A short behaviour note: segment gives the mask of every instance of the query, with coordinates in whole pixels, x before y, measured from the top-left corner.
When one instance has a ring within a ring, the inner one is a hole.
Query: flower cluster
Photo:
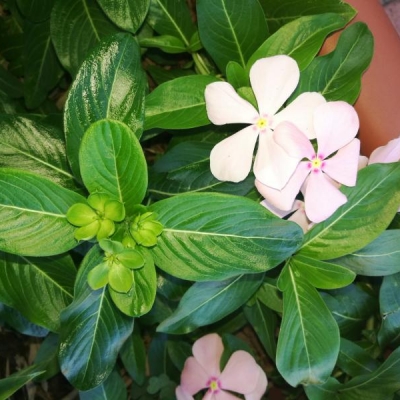
[[[267,387],[267,379],[265,373],[250,354],[241,350],[234,352],[229,359],[222,372],[220,369],[220,362],[224,349],[223,343],[221,337],[216,334],[209,334],[197,340],[192,346],[193,357],[189,357],[186,361],[181,376],[181,383],[176,390],[176,396],[177,400],[193,400],[193,395],[203,390],[207,390],[203,399],[209,400],[240,399],[229,392],[233,392],[244,395],[246,400],[260,400]]]
[[[288,56],[280,55],[261,59],[254,63],[250,71],[250,81],[258,106],[258,110],[238,95],[230,84],[225,82],[216,82],[207,86],[205,95],[208,117],[214,124],[245,123],[250,125],[216,145],[213,149],[210,157],[211,171],[217,179],[235,182],[243,180],[250,172],[254,148],[258,138],[258,147],[253,168],[256,179],[256,188],[265,197],[264,205],[279,214],[288,214],[295,209],[297,195],[301,192],[304,198],[303,209],[308,220],[315,223],[325,220],[347,201],[346,197],[339,189],[340,185],[352,186],[356,185],[360,146],[359,140],[355,138],[359,127],[358,117],[353,107],[343,101],[327,102],[321,94],[313,92],[302,93],[283,109],[284,102],[291,96],[299,82],[299,70],[296,62]]]

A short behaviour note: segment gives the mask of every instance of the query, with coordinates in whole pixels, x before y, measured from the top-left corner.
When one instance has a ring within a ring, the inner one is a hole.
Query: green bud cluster
[[[145,212],[139,214],[135,216],[129,227],[129,231],[133,238],[135,242],[139,245],[147,247],[151,247],[157,245],[157,237],[161,234],[163,229],[163,225],[156,219],[157,215],[152,212]]]
[[[129,292],[134,282],[133,270],[143,267],[145,262],[144,258],[140,252],[134,249],[126,248],[122,243],[110,240],[111,239],[103,239],[99,241],[100,247],[104,250],[105,254],[104,261],[91,270],[88,275],[88,283],[93,290],[96,290],[109,284],[112,289],[120,293],[125,293]]]
[[[95,237],[99,241],[112,235],[115,231],[115,222],[120,222],[124,220],[125,216],[125,209],[123,204],[119,201],[110,197],[108,194],[102,193],[96,193],[90,195],[87,200],[88,204],[82,203],[77,203],[70,207],[66,215],[69,222],[73,225],[80,227],[75,231],[74,235],[77,240],[89,240]]]

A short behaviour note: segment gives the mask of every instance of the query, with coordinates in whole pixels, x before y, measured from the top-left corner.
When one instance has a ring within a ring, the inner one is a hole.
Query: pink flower
[[[267,387],[267,379],[265,373],[257,364],[254,359],[249,353],[240,350],[233,353],[222,372],[220,370],[220,360],[224,350],[221,338],[216,334],[209,334],[197,340],[192,347],[193,357],[189,357],[186,361],[181,376],[181,385],[176,388],[176,396],[178,400],[193,400],[193,395],[204,389],[208,389],[203,398],[204,400],[229,400],[240,399],[229,392],[234,392],[244,395],[246,400],[260,400]]]
[[[287,168],[291,176],[285,187],[280,191],[256,182],[257,188],[270,204],[282,210],[290,210],[296,197],[301,188],[304,198],[306,215],[311,221],[316,223],[325,220],[347,201],[346,197],[338,188],[339,184],[354,186],[356,181],[359,158],[360,141],[355,139],[359,126],[358,117],[353,107],[342,101],[324,103],[316,108],[314,115],[314,127],[316,134],[317,152],[306,136],[295,126],[287,122],[281,123],[274,132],[274,139],[288,154],[299,162],[294,172],[292,165],[281,164],[280,168]]]
[[[385,163],[396,162],[400,160],[400,137],[390,141],[384,146],[379,147],[372,152],[370,156],[368,164],[381,163]]]
[[[217,125],[233,123],[250,124],[248,126],[217,144],[213,149],[210,156],[210,165],[212,174],[221,181],[239,182],[246,178],[251,169],[254,149],[258,138],[258,149],[254,165],[254,173],[261,182],[277,189],[281,189],[286,183],[290,176],[286,169],[280,170],[277,166],[279,161],[283,160],[294,169],[297,164],[295,160],[288,156],[283,149],[276,145],[272,137],[273,130],[282,121],[292,122],[310,138],[314,137],[312,114],[315,107],[324,102],[323,96],[317,93],[303,93],[284,109],[278,112],[297,86],[299,79],[299,69],[295,61],[285,54],[261,59],[255,62],[250,71],[250,80],[253,91],[258,104],[258,110],[251,104],[238,95],[230,84],[226,82],[216,82],[206,86],[205,97],[208,116],[211,122]]]

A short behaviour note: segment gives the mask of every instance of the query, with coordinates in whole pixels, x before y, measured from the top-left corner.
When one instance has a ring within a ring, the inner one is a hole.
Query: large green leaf
[[[220,320],[233,312],[245,303],[254,293],[258,288],[262,282],[263,275],[257,274],[239,276],[225,281],[211,282],[197,282],[185,293],[180,302],[178,307],[174,313],[157,327],[157,331],[173,334],[185,334],[193,331],[202,326],[209,325]]]
[[[61,317],[60,346],[59,358],[62,372],[75,387],[81,390],[88,390],[103,383],[113,369],[120,349],[122,345],[132,332],[133,328],[133,319],[124,315],[116,308],[109,295],[106,287],[92,292],[87,282],[87,273],[103,260],[103,253],[99,246],[95,246],[87,254],[79,270],[75,288],[75,298],[69,307],[64,310]]]
[[[30,321],[52,331],[58,331],[60,326],[60,313],[73,301],[73,286],[76,274],[76,270],[73,262],[69,255],[44,258],[40,258],[22,257],[0,252],[0,301],[17,310]]]
[[[250,58],[247,64],[248,71],[256,60],[262,58],[281,54],[285,54],[290,56],[296,60],[301,71],[307,67],[314,58],[322,45],[327,35],[334,31],[344,27],[349,20],[338,14],[328,13],[301,17],[289,22],[268,38],[253,54]]]
[[[107,15],[116,25],[125,30],[134,33],[140,28],[147,14],[150,2],[150,0],[135,0],[134,2],[115,0],[97,0],[103,10]]]
[[[91,193],[100,192],[105,192],[121,201],[124,205],[128,215],[133,212],[133,207],[142,201],[146,193],[147,187],[147,164],[140,143],[131,130],[123,123],[111,120],[100,120],[89,127],[82,140],[79,153],[81,176],[86,187]]]
[[[305,277],[295,271],[289,263],[282,272],[279,281],[279,286],[283,293],[284,302],[283,317],[277,348],[276,362],[278,370],[288,383],[293,386],[300,384],[316,384],[325,382],[330,375],[335,365],[339,351],[340,342],[339,329],[331,313],[314,287],[309,284]]]
[[[19,9],[24,16],[29,20],[33,22],[40,22],[45,20],[49,18],[55,0],[16,0]]]
[[[19,98],[23,97],[23,86],[16,76],[15,76],[3,67],[0,67],[0,92],[2,92],[8,96],[12,98]]]
[[[67,162],[64,138],[61,121],[31,115],[19,116],[11,116],[2,114],[0,117],[0,167],[18,168],[39,174],[66,188],[75,189],[76,185]]]
[[[205,48],[212,57],[223,74],[229,61],[235,61],[244,68],[252,53],[264,42],[268,34],[268,28],[260,5],[257,0],[238,1],[216,0],[197,0],[197,14],[201,41]]]
[[[65,125],[68,157],[74,173],[79,177],[78,153],[80,142],[85,132],[93,122],[106,118],[114,119],[124,123],[139,137],[142,133],[144,113],[144,96],[146,85],[145,77],[142,71],[139,47],[133,37],[129,34],[117,34],[102,43],[84,62],[70,90],[65,109]]]
[[[171,275],[184,279],[200,281],[221,280],[246,273],[262,272],[275,267],[292,254],[297,249],[302,237],[302,232],[298,225],[275,217],[259,204],[246,198],[220,194],[196,193],[177,196],[157,202],[151,206],[150,210],[155,211],[164,228],[157,245],[151,249],[156,265]]]
[[[108,19],[101,9],[96,0],[70,0],[67,2],[63,0],[55,0],[55,4],[52,11],[51,18],[51,37],[53,42],[59,59],[61,63],[72,75],[76,75],[77,71],[92,49],[109,35],[118,32],[118,28]]]
[[[358,22],[351,25],[343,31],[338,41],[336,49],[332,52],[326,55],[315,58],[307,68],[301,74],[299,84],[292,97],[297,97],[300,93],[312,91],[320,92],[329,101],[342,100],[352,104],[354,103],[359,95],[361,87],[361,76],[369,65],[373,54],[373,36],[365,23]]]
[[[303,16],[320,14],[325,13],[336,13],[341,15],[348,21],[352,19],[356,14],[356,11],[348,4],[341,0],[307,0],[306,2],[302,1],[284,0],[259,0],[259,1],[263,8],[268,25],[271,31],[276,31],[279,27],[288,23],[293,20]]]
[[[70,206],[78,202],[84,202],[84,198],[76,193],[61,187],[49,180],[34,174],[14,169],[2,168],[0,172],[0,218],[2,222],[0,226],[0,250],[16,254],[28,256],[45,256],[59,254],[74,248],[77,244],[73,234],[75,228],[66,220],[66,214]]]
[[[332,260],[332,262],[345,266],[359,275],[370,276],[384,276],[394,274],[400,272],[400,250],[399,246],[400,236],[400,230],[398,229],[383,231],[379,237],[361,249],[338,259]]]
[[[210,122],[207,116],[204,94],[205,88],[209,84],[218,80],[212,76],[191,75],[193,76],[180,77],[160,85],[146,97],[145,129],[159,128],[170,129],[185,129],[208,125]]]
[[[352,188],[341,188],[342,192],[347,196],[348,201],[342,206],[328,219],[316,225],[305,235],[300,254],[317,259],[328,260],[346,255],[362,248],[378,237],[389,224],[393,218],[400,203],[400,163],[375,164],[362,169],[359,173],[356,186]]]

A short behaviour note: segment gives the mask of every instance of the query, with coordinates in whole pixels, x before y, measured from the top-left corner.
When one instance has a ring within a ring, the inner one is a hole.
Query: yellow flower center
[[[318,158],[315,158],[315,159],[311,161],[312,167],[314,169],[320,169],[320,168],[322,164],[322,160]]]
[[[263,129],[267,128],[268,124],[268,119],[263,117],[262,117],[257,120],[256,125],[259,130],[265,130]]]
[[[215,393],[219,392],[220,388],[220,383],[218,379],[214,377],[212,377],[207,383],[208,388],[209,386],[209,391],[211,391],[211,393]]]

